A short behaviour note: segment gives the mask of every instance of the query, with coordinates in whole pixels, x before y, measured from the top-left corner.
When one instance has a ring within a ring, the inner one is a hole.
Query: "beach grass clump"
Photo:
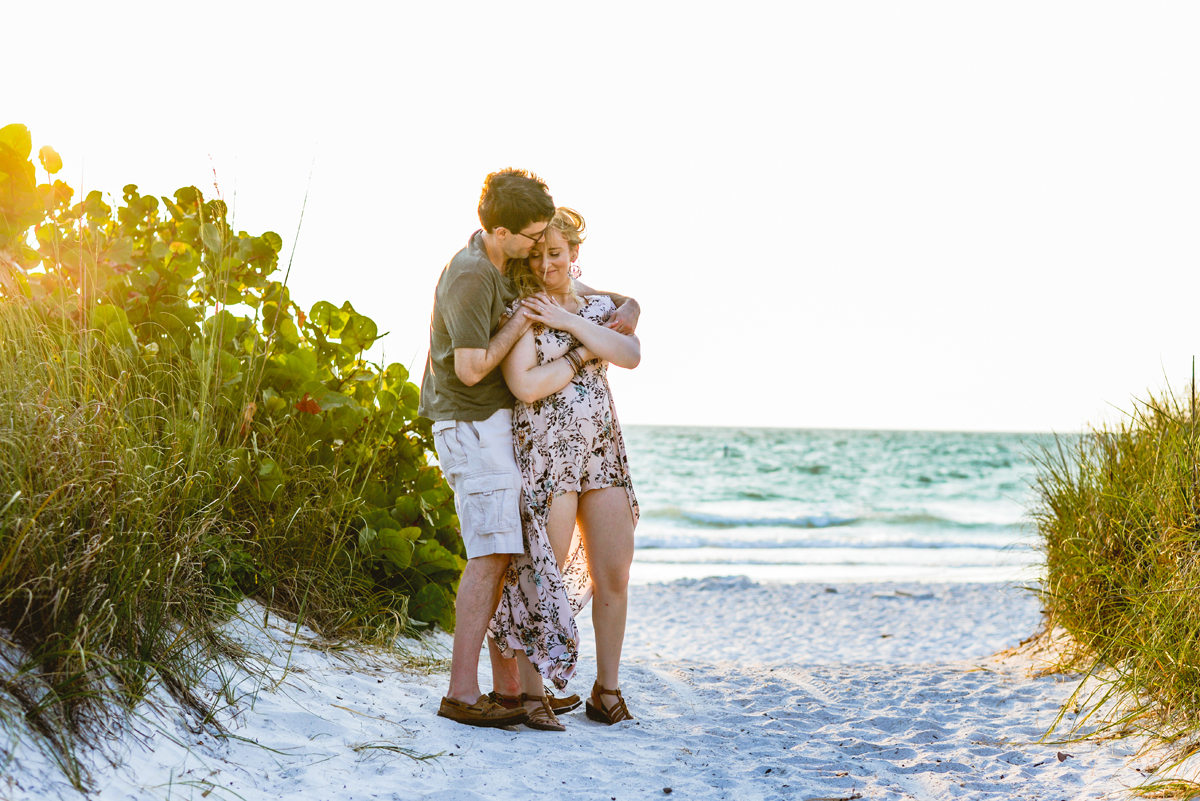
[[[215,465],[211,438],[195,436],[196,421],[180,421],[158,393],[170,386],[170,375],[140,376],[85,337],[78,342],[55,338],[28,306],[0,303],[0,538],[0,634],[6,645],[0,664],[0,693],[6,707],[40,734],[77,785],[81,778],[74,760],[73,740],[108,730],[114,717],[160,682],[193,711],[204,712],[192,688],[206,667],[205,655],[220,651],[213,625],[222,600],[207,571],[223,537],[236,537],[213,500],[225,494],[219,473],[195,467]]]
[[[234,230],[226,204],[187,186],[168,196],[144,195],[131,183],[111,205],[99,191],[73,203],[74,189],[50,177],[63,163],[50,147],[36,153],[47,180],[37,183],[30,133],[22,125],[0,127],[0,726],[21,719],[44,737],[77,786],[83,786],[72,743],[106,730],[153,689],[163,687],[207,722],[213,713],[192,690],[216,659],[239,651],[220,634],[221,624],[246,596],[324,636],[397,648],[397,637],[436,624],[452,630],[455,591],[464,562],[451,491],[433,463],[431,422],[417,415],[419,394],[404,365],[371,362],[365,354],[381,336],[374,322],[345,302],[299,307],[278,275],[282,237]]]
[[[1138,402],[1133,413],[1121,423],[1066,440],[1040,454],[1037,482],[1038,500],[1034,515],[1045,557],[1045,580],[1041,591],[1051,625],[1064,627],[1078,646],[1064,656],[1064,666],[1087,669],[1109,710],[1119,710],[1106,723],[1125,732],[1136,730],[1171,741],[1200,732],[1200,434],[1195,387],[1183,397],[1168,394]]]

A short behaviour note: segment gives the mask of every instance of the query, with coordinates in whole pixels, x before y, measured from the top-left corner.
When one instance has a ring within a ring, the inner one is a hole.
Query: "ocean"
[[[1051,434],[1027,434],[632,426],[623,427],[640,510],[631,581],[641,583],[742,575],[758,582],[1029,582],[1037,579],[1037,537],[1028,517],[1036,469],[1031,455],[1054,441]]]

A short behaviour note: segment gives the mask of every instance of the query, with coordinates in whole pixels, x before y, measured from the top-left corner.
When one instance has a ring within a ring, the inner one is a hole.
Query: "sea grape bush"
[[[244,543],[216,546],[209,575],[229,597],[265,592],[276,569],[253,543],[288,536],[300,507],[325,509],[325,530],[299,544],[314,559],[376,595],[409,620],[454,627],[453,600],[464,562],[451,493],[438,468],[427,461],[433,444],[429,420],[417,416],[418,390],[401,364],[379,365],[364,356],[380,336],[375,323],[346,303],[319,302],[303,311],[278,277],[281,236],[269,231],[256,236],[232,229],[226,204],[185,186],[169,197],[142,194],[135,184],[125,186],[120,201],[111,206],[97,190],[75,203],[73,188],[51,177],[63,164],[52,148],[42,147],[36,155],[48,178],[38,184],[30,133],[22,124],[0,128],[0,302],[27,303],[64,342],[64,358],[73,358],[72,337],[92,337],[147,376],[161,371],[200,376],[189,398],[162,397],[162,403],[194,402],[190,417],[197,425],[160,431],[162,439],[186,454],[197,437],[213,437],[226,458],[219,467],[227,476],[223,515],[249,532]]]

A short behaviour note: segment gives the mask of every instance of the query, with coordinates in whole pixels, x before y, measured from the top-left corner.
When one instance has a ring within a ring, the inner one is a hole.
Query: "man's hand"
[[[634,335],[640,314],[640,307],[635,299],[630,298],[614,311],[609,320],[603,326],[614,330],[621,334]]]

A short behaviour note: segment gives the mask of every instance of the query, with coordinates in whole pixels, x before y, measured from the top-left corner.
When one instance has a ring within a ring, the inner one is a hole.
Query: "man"
[[[519,509],[521,477],[513,452],[511,413],[514,399],[497,367],[532,323],[519,308],[503,326],[499,325],[507,307],[518,295],[515,285],[504,275],[507,260],[525,258],[541,239],[556,208],[544,182],[526,171],[510,169],[487,175],[478,208],[481,230],[475,232],[442,272],[436,290],[430,330],[430,351],[421,387],[420,414],[433,420],[434,441],[442,469],[454,495],[468,561],[459,584],[449,690],[437,714],[471,726],[503,726],[525,722],[529,717],[523,706],[509,709],[481,694],[478,682],[478,659],[489,622],[495,611],[510,555],[524,550]],[[503,665],[495,648],[491,652],[497,690],[515,683],[515,666]],[[636,302],[629,299],[607,325],[633,328],[639,311]]]

